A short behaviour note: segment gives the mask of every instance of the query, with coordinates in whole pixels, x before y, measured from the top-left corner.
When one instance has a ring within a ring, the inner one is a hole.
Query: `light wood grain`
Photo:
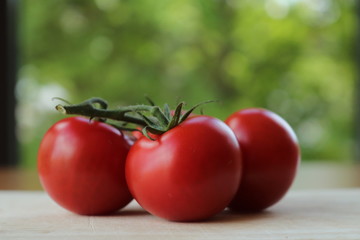
[[[143,239],[150,240],[155,239],[159,240],[184,239],[188,240],[197,239],[291,239],[339,239],[344,240],[349,239],[360,240],[360,188],[353,189],[321,190],[310,190],[292,191],[279,203],[265,212],[257,214],[233,214],[225,211],[207,222],[193,223],[179,223],[166,221],[148,214],[134,201],[128,206],[114,215],[91,217],[75,215],[59,207],[44,192],[16,191],[0,191],[0,239]]]

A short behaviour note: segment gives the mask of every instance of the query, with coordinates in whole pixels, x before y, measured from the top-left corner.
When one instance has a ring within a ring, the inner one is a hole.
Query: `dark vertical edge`
[[[17,141],[15,131],[16,126],[15,121],[15,87],[17,76],[17,0],[7,0],[5,1],[1,1],[4,6],[1,6],[1,38],[3,49],[2,48],[3,54],[1,54],[5,64],[0,64],[4,69],[1,70],[1,77],[4,84],[0,93],[1,97],[1,104],[3,107],[1,115],[1,128],[2,143],[0,143],[2,147],[1,151],[3,152],[0,162],[1,166],[14,166],[19,163],[17,151]]]
[[[0,141],[1,139],[0,148],[0,166],[5,165],[8,160],[7,141],[8,140],[7,135],[7,125],[6,127],[7,122],[6,118],[7,114],[7,101],[6,97],[7,85],[8,85],[6,65],[7,65],[8,61],[6,53],[6,13],[6,1],[0,1],[0,48],[1,46],[0,53],[0,79],[2,87],[0,87],[0,106],[3,106],[3,110],[0,113]]]

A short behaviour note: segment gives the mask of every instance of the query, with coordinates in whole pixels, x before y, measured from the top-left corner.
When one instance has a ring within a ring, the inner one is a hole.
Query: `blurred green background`
[[[356,13],[354,0],[149,0],[39,0],[35,1],[23,0],[19,2],[19,30],[20,62],[19,79],[16,87],[17,105],[17,132],[21,147],[21,162],[23,166],[35,168],[38,145],[45,131],[56,121],[64,117],[55,111],[54,107],[58,102],[51,101],[51,97],[62,97],[74,103],[96,96],[108,99],[111,108],[121,105],[145,102],[144,95],[148,95],[161,105],[166,102],[173,106],[180,100],[186,101],[188,105],[211,99],[220,101],[203,107],[205,113],[224,119],[234,111],[248,107],[263,107],[276,112],[288,121],[298,135],[304,161],[325,160],[343,162],[353,161],[354,143],[353,129],[355,66],[354,57]]]

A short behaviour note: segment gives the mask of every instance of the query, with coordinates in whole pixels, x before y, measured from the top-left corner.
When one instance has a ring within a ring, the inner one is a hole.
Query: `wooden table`
[[[255,214],[233,214],[225,211],[207,222],[191,223],[181,223],[171,222],[152,216],[146,212],[134,201],[120,212],[110,216],[87,217],[73,214],[59,207],[42,191],[0,191],[0,239],[60,239],[132,239],[161,240],[184,239],[188,240],[197,239],[275,239],[339,239],[344,240],[349,239],[360,240],[360,188],[352,188],[350,189],[308,190],[290,191],[284,199],[276,205],[263,213]]]

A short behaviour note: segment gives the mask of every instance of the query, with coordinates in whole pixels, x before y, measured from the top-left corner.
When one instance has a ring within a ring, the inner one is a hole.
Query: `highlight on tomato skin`
[[[215,118],[207,116],[196,116],[186,120],[176,127],[161,135],[154,141],[144,137],[137,140],[131,149],[127,158],[125,172],[129,188],[135,199],[145,210],[158,217],[172,221],[188,222],[205,220],[210,218],[225,209],[233,198],[239,186],[242,168],[241,151],[235,135],[225,123]]]
[[[68,117],[56,123],[47,131],[42,140],[38,152],[38,170],[40,181],[44,189],[53,200],[64,208],[74,213],[85,215],[102,215],[114,212],[126,206],[133,198],[128,189],[125,177],[125,162],[130,146],[122,133],[115,128],[107,124],[81,117]]]
[[[250,108],[235,112],[228,117],[225,122],[234,132],[241,147],[244,166],[242,179],[239,188],[235,197],[229,205],[230,209],[241,212],[249,212],[260,211],[270,207],[282,199],[291,186],[295,178],[298,167],[300,163],[300,147],[295,133],[288,123],[278,115],[266,109],[254,108]]]

